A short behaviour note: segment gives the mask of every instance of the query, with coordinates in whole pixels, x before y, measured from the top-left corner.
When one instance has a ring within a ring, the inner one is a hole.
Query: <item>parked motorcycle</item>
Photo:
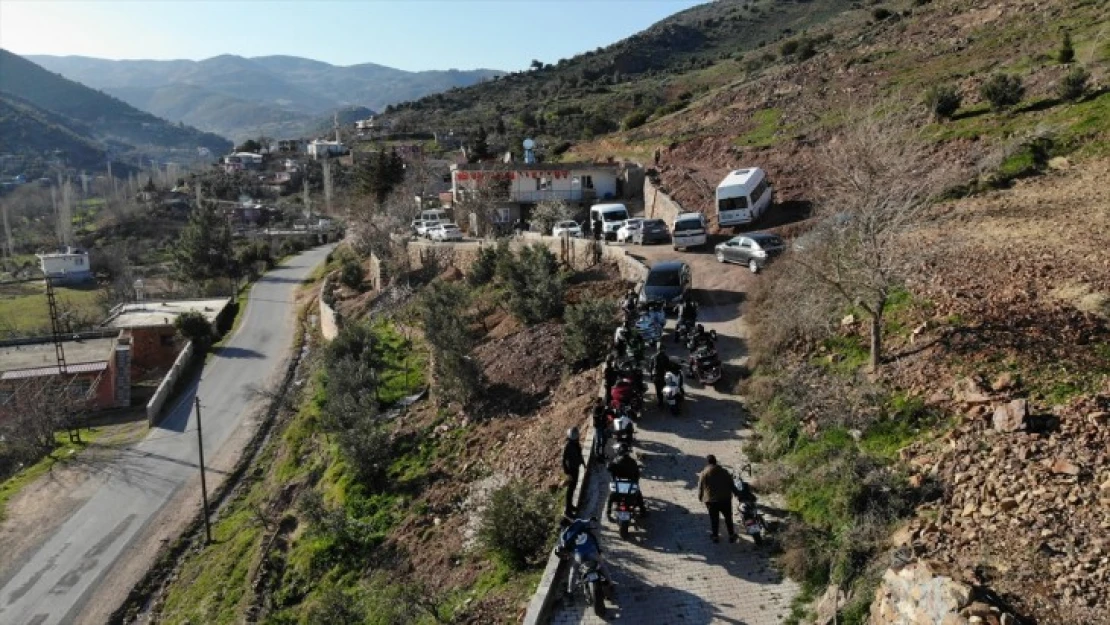
[[[696,326],[696,321],[689,319],[684,319],[680,317],[677,321],[674,334],[674,339],[676,343],[682,344],[687,342],[691,337]]]
[[[635,428],[630,409],[617,410],[617,414],[610,424],[610,429],[612,433],[612,456],[616,457],[617,451],[621,445],[632,445],[635,437]]]
[[[556,548],[556,555],[563,559],[570,559],[572,566],[568,580],[568,590],[577,589],[584,595],[587,604],[591,606],[596,616],[604,618],[606,612],[605,601],[606,589],[610,584],[601,565],[601,556],[599,547],[595,539],[586,531],[577,535],[572,544],[568,545],[559,544]]]
[[[610,497],[613,504],[614,516],[618,524],[619,534],[623,539],[627,539],[629,535],[629,529],[634,516],[634,511],[638,510],[639,486],[636,482],[627,479],[613,478],[610,483]]]
[[[610,406],[619,413],[625,412],[634,420],[638,420],[643,411],[643,400],[645,389],[642,382],[638,387],[630,377],[622,377],[613,387],[610,394]]]
[[[681,387],[681,379],[679,375],[673,371],[667,371],[664,376],[664,383],[662,391],[664,400],[673,415],[676,416],[680,414],[684,396]]]
[[[752,537],[756,545],[762,545],[763,539],[763,535],[766,530],[766,525],[761,513],[760,515],[756,502],[741,502],[739,506],[739,514],[746,533]]]
[[[715,350],[715,345],[717,338],[717,334],[715,330],[709,330],[698,335],[691,332],[686,342],[687,349],[692,352],[704,346],[712,346]]]
[[[688,368],[690,372],[702,385],[711,386],[721,379],[721,361],[715,349],[711,346],[703,345],[690,354],[688,362]]]
[[[651,312],[645,312],[638,317],[635,323],[635,328],[647,345],[656,345],[661,341],[665,322],[665,318],[661,312],[657,315]]]

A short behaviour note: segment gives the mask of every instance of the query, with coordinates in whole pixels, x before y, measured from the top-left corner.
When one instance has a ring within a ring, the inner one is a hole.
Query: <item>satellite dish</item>
[[[529,150],[533,149],[535,146],[535,142],[531,139],[525,139],[523,143],[523,145],[524,149]]]

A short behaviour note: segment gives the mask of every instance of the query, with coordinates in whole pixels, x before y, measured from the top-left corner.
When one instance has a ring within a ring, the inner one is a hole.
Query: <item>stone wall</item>
[[[338,314],[333,307],[326,303],[324,295],[329,291],[332,275],[328,275],[322,284],[320,292],[319,303],[319,313],[321,334],[326,341],[331,341],[339,334],[340,320]]]
[[[146,412],[149,425],[154,425],[165,402],[168,398],[181,374],[186,369],[193,352],[193,345],[190,340],[185,346],[158,387],[153,396],[146,405]]]
[[[383,265],[379,258],[372,251],[369,258],[366,280],[370,282],[372,290],[376,292],[380,292],[383,285]]]
[[[675,217],[684,210],[680,204],[664,192],[652,181],[650,176],[645,176],[643,185],[644,193],[644,214],[646,218],[662,219],[667,222],[668,228],[673,222]]]

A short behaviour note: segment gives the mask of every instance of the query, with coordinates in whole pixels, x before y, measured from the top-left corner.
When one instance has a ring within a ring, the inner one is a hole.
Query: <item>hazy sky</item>
[[[200,59],[225,53],[252,56],[282,54],[306,57],[341,65],[371,62],[408,70],[489,68],[508,70],[524,69],[533,58],[551,62],[622,39],[675,12],[699,4],[705,0],[390,0],[304,1],[144,0],[106,1],[0,0],[0,46],[18,54],[82,55],[107,58]]]

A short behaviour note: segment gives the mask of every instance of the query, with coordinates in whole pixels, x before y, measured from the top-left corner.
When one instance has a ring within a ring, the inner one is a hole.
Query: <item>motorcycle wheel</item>
[[[606,613],[602,583],[599,581],[590,582],[589,594],[595,615],[599,617],[604,617]]]
[[[621,538],[627,540],[629,536],[629,521],[622,521],[619,525],[619,534]]]

